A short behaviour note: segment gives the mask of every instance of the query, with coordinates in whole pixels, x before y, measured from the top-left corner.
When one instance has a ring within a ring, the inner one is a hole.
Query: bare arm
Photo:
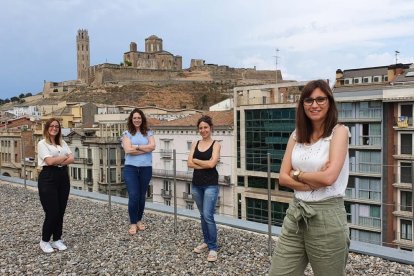
[[[137,155],[143,154],[144,152],[137,149],[139,147],[136,145],[132,145],[131,141],[125,134],[122,138],[122,146],[126,154]]]
[[[329,153],[329,160],[321,170],[316,172],[303,172],[300,176],[300,180],[315,189],[332,185],[338,177],[344,164],[345,160],[348,150],[348,129],[344,126],[340,126],[336,128],[331,141]]]
[[[74,158],[73,154],[67,154],[66,156],[67,158],[59,165],[65,166],[63,165],[68,165],[74,163]]]
[[[189,168],[198,169],[202,169],[202,167],[198,165],[193,162],[193,156],[197,142],[195,142],[197,141],[193,142],[191,148],[188,158],[187,164]]]
[[[217,164],[219,160],[220,156],[221,145],[217,142],[215,144],[214,142],[212,156],[210,160],[206,160],[192,159],[193,163],[194,163],[204,169],[214,168]]]
[[[139,151],[144,152],[150,152],[154,151],[156,147],[155,144],[155,140],[154,136],[149,136],[148,139],[148,144],[144,145],[139,145],[135,148]]]
[[[48,166],[54,166],[61,165],[68,159],[68,155],[63,155],[59,156],[53,156],[55,157],[49,156],[44,159],[44,161]],[[73,159],[73,155],[71,158]]]
[[[297,191],[310,191],[312,190],[310,186],[304,183],[297,181],[292,177],[290,172],[291,172],[293,168],[292,165],[292,161],[291,157],[294,145],[296,143],[291,134],[291,136],[288,142],[282,163],[279,175],[279,184],[286,187],[293,189]]]

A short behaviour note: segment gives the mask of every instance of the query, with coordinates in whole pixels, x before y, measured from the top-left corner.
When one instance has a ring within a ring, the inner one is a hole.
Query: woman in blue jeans
[[[213,262],[217,260],[217,229],[214,218],[215,208],[219,192],[218,179],[218,173],[216,167],[218,161],[219,161],[221,145],[211,138],[213,125],[211,117],[204,115],[197,122],[198,131],[202,138],[200,141],[193,142],[188,159],[188,167],[193,168],[192,193],[198,209],[200,213],[201,223],[204,241],[199,245],[195,247],[193,251],[198,254],[207,249],[209,250],[207,260]]]
[[[145,205],[147,191],[152,174],[152,152],[155,148],[155,140],[152,132],[147,125],[147,120],[143,112],[136,107],[129,115],[127,123],[128,130],[123,133],[122,141],[122,145],[125,152],[125,160],[124,175],[128,193],[129,200],[128,203],[128,209],[130,221],[130,226],[128,232],[131,235],[136,234],[137,230],[145,230],[145,226],[142,221]]]

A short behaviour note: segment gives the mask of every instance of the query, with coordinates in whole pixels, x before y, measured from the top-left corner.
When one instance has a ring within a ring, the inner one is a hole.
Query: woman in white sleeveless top
[[[278,240],[272,262],[270,275],[302,275],[309,262],[315,275],[345,275],[345,270],[349,249],[349,232],[343,198],[348,181],[349,171],[349,157],[348,153],[349,129],[343,125],[337,124],[338,113],[331,89],[325,80],[316,80],[308,83],[304,88],[298,103],[296,115],[296,129],[292,134],[289,140],[280,170],[279,183],[294,190],[294,198],[287,211],[283,224],[281,235]]]

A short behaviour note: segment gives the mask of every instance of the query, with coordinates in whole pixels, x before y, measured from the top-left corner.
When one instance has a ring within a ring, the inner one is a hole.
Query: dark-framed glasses
[[[322,97],[322,96],[320,97],[312,98],[308,97],[310,98],[305,98],[303,102],[305,106],[311,106],[315,100],[318,105],[322,105],[326,104],[328,97]]]

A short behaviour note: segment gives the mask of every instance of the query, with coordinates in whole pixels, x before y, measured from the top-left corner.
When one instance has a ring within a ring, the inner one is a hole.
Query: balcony
[[[87,158],[86,160],[86,164],[89,165],[93,165],[93,161],[92,158]]]
[[[345,196],[347,200],[354,202],[366,203],[371,204],[381,204],[381,192],[376,191],[358,190],[354,189],[356,188],[346,188],[345,192]]]
[[[359,112],[359,118],[370,119],[382,119],[382,108],[373,108],[371,109],[360,109]]]
[[[85,178],[84,180],[84,184],[89,185],[93,185],[93,178]]]
[[[358,219],[358,225],[366,227],[374,228],[379,229],[381,228],[381,219],[379,218],[369,217],[359,216]]]
[[[173,179],[174,175],[174,170],[157,169],[153,169],[153,176],[158,177]],[[188,180],[192,180],[192,171],[176,171],[176,175],[175,173],[177,179]]]
[[[191,193],[183,192],[183,198],[186,202],[193,203],[194,201],[193,197]]]
[[[394,128],[404,129],[409,128],[407,129],[412,129],[413,127],[413,117],[404,116],[400,116],[395,118],[395,123]]]
[[[173,154],[173,150],[169,149],[160,149],[160,157],[163,158],[172,158]]]
[[[358,164],[350,162],[349,168],[351,173],[355,173],[360,174],[374,176],[381,176],[381,164],[375,163],[362,162],[358,162]]]
[[[161,189],[161,195],[163,198],[170,199],[172,198],[172,191],[170,190]]]
[[[84,158],[75,157],[74,160],[74,164],[86,164],[86,159]]]

